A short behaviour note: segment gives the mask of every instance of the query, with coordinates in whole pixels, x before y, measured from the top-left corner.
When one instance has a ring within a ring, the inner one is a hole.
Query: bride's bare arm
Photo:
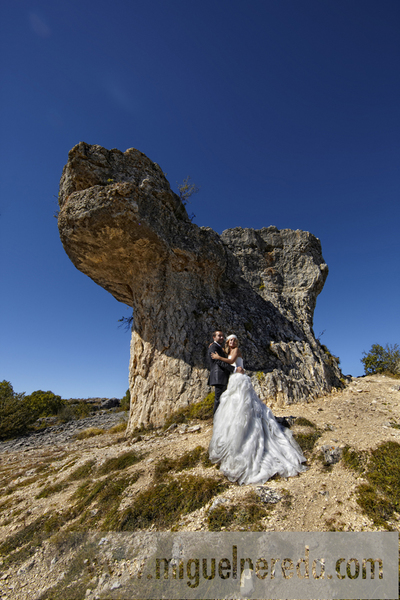
[[[211,353],[211,358],[214,359],[222,361],[229,364],[233,364],[236,361],[237,357],[241,355],[240,351],[236,348],[234,348],[230,357],[231,358],[225,358],[220,356],[218,353],[214,352]]]

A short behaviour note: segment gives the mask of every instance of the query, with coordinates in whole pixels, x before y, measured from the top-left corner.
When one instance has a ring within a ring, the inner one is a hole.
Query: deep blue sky
[[[340,359],[344,374],[361,375],[361,354],[373,344],[400,343],[399,307],[400,287],[399,277],[400,5],[399,0],[198,0],[95,0],[9,0],[0,9],[1,66],[0,247],[1,274],[0,379],[10,380],[16,391],[50,390],[65,397],[122,396],[128,387],[129,334],[118,328],[118,319],[131,312],[74,267],[63,250],[54,217],[59,180],[70,148],[80,141],[123,150],[135,146],[160,165],[174,188],[188,175],[202,188],[188,207],[198,225],[208,225],[218,232],[237,226],[259,228],[266,226],[308,230],[321,239],[324,258],[331,272],[316,305],[314,331]]]

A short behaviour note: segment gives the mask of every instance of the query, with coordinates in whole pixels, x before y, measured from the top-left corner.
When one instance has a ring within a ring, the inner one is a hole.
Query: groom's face
[[[214,340],[219,344],[222,346],[224,341],[224,336],[222,332],[220,331],[216,331],[214,335]]]

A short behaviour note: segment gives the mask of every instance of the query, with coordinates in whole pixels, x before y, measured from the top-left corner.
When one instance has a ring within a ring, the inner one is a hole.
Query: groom
[[[215,390],[215,397],[213,413],[214,415],[220,403],[220,398],[222,394],[227,388],[229,375],[235,371],[235,367],[234,366],[219,360],[211,358],[211,353],[215,352],[226,359],[227,357],[223,349],[224,337],[223,332],[216,330],[213,334],[213,343],[209,346],[207,355],[210,372],[208,381],[208,385],[214,386]]]

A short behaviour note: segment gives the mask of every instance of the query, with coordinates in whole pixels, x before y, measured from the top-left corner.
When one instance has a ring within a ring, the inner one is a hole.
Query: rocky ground
[[[227,482],[217,468],[208,464],[204,452],[189,470],[172,462],[170,473],[155,481],[161,458],[174,461],[199,447],[207,449],[212,431],[212,421],[195,421],[166,430],[144,431],[131,440],[124,439],[123,425],[114,426],[127,418],[124,412],[104,411],[92,417],[50,428],[40,433],[0,444],[0,557],[0,600],[52,598],[103,598],[112,585],[110,578],[92,575],[77,588],[76,597],[54,591],[54,595],[45,591],[68,580],[71,561],[71,550],[52,555],[51,536],[65,530],[102,530],[105,523],[120,523],[119,516],[143,496],[143,492],[161,483],[191,476],[200,482],[212,480],[226,486],[194,511],[179,515],[163,528],[178,531],[202,531],[210,529],[213,522],[221,530],[306,531],[373,531],[378,529],[357,503],[356,489],[364,480],[360,472],[349,467],[341,457],[341,448],[349,447],[360,453],[369,452],[387,441],[400,442],[400,382],[388,377],[375,375],[351,380],[345,389],[312,402],[272,408],[275,415],[308,419],[315,427],[293,424],[293,434],[320,432],[320,436],[308,454],[308,470],[295,478],[270,480],[263,486],[240,486]],[[210,516],[219,506],[246,507],[253,506],[254,522],[246,516],[239,520],[220,522],[210,520]],[[77,433],[97,426],[108,432],[77,440]],[[121,487],[116,505],[112,506],[113,487],[119,482]],[[394,513],[387,526],[398,530],[398,514]],[[325,458],[335,462],[329,467],[323,459],[321,448],[325,448]],[[263,511],[254,512],[256,502]],[[109,490],[101,496],[100,488]],[[158,528],[156,522],[150,528]]]
[[[59,444],[69,443],[74,442],[78,433],[88,428],[93,427],[102,428],[106,430],[119,423],[128,419],[126,413],[109,410],[103,410],[88,417],[77,420],[72,420],[63,424],[51,426],[29,435],[2,442],[0,442],[0,454],[4,459],[4,454],[20,451],[25,452],[29,450],[33,450],[43,448],[48,446],[53,447]]]

